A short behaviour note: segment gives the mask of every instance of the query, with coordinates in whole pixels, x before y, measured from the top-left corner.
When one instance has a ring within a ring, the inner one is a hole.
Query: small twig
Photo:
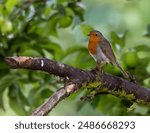
[[[66,86],[61,88],[58,90],[50,97],[40,106],[31,114],[34,116],[43,116],[48,114],[59,102],[60,101],[64,99],[62,98],[65,98],[71,94],[71,93],[75,91],[76,88],[74,84],[70,84]]]
[[[60,89],[56,92],[50,97],[40,106],[31,114],[34,116],[43,116],[48,114],[59,102],[59,101],[65,97],[67,93],[66,92],[65,88],[62,88]]]

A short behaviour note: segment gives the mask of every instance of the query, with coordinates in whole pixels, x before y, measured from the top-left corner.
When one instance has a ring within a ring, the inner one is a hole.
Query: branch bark
[[[126,80],[120,77],[118,77],[105,73],[99,74],[96,70],[86,71],[88,70],[83,70],[71,67],[71,66],[58,62],[44,58],[21,57],[7,57],[5,60],[8,65],[13,69],[23,69],[38,70],[42,71],[47,72],[50,74],[53,74],[57,76],[62,77],[66,79],[65,85],[48,98],[48,100],[35,110],[32,114],[33,115],[46,115],[62,100],[81,88],[86,88],[91,89],[92,93],[93,98],[96,94],[100,94],[101,92],[105,93],[104,92],[112,94],[119,97],[122,97],[131,101],[134,102],[145,104],[150,104],[150,89],[146,88],[132,82]]]

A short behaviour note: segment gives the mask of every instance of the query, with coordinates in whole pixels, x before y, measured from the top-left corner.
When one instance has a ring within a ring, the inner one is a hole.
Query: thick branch
[[[59,90],[34,112],[33,113],[32,115],[45,115],[52,110],[56,104],[62,100],[64,98],[71,94],[75,91],[81,88],[88,88],[95,91],[95,95],[96,94],[100,92],[106,92],[112,94],[116,96],[123,97],[130,100],[131,101],[140,103],[149,104],[150,102],[150,89],[140,86],[132,82],[130,82],[122,78],[118,77],[108,74],[104,73],[100,75],[95,71],[90,71],[82,70],[75,68],[72,67],[65,64],[54,61],[45,58],[41,58],[21,57],[6,57],[6,62],[11,68],[16,69],[25,69],[38,70],[50,73],[67,79],[67,85]],[[75,85],[70,89],[69,90],[68,88],[69,85]]]
[[[5,60],[6,62],[11,68],[16,69],[23,69],[38,70],[47,72],[51,74],[53,74],[60,77],[71,77],[77,75],[78,77],[78,74],[82,74],[82,71],[78,69],[76,69],[65,64],[51,60],[44,58],[40,58],[24,57],[7,57]]]

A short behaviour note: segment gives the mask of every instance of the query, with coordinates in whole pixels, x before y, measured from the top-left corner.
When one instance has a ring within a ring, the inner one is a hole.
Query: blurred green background
[[[111,43],[118,59],[121,65],[127,70],[134,75],[139,84],[150,89],[150,7],[149,9],[150,1],[148,0],[70,0],[49,0],[45,1],[39,0],[0,0],[0,115],[30,115],[32,111],[42,103],[43,103],[45,99],[55,92],[63,84],[62,80],[57,77],[51,76],[42,72],[25,70],[10,70],[4,61],[4,58],[8,56],[21,56],[44,57],[65,63],[75,67],[89,70],[95,67],[95,62],[90,56],[87,50],[88,38],[87,34],[92,29],[100,30]],[[89,101],[80,101],[80,97],[84,96],[87,90],[81,90],[58,104],[49,115],[150,115],[150,107],[142,105],[133,104],[121,98],[118,98],[112,95],[100,95]],[[123,76],[115,66],[108,65],[104,68],[106,72],[108,72],[118,76]]]

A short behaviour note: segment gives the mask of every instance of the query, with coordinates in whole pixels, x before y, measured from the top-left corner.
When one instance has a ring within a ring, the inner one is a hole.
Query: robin
[[[103,36],[101,32],[94,30],[89,33],[90,39],[89,37],[88,49],[90,54],[94,59],[96,62],[96,69],[101,71],[102,66],[105,64],[110,63],[117,66],[121,71],[123,73],[124,77],[129,79],[130,77],[130,75],[126,72],[124,70],[120,65],[117,60],[114,53],[112,48],[108,40]]]

